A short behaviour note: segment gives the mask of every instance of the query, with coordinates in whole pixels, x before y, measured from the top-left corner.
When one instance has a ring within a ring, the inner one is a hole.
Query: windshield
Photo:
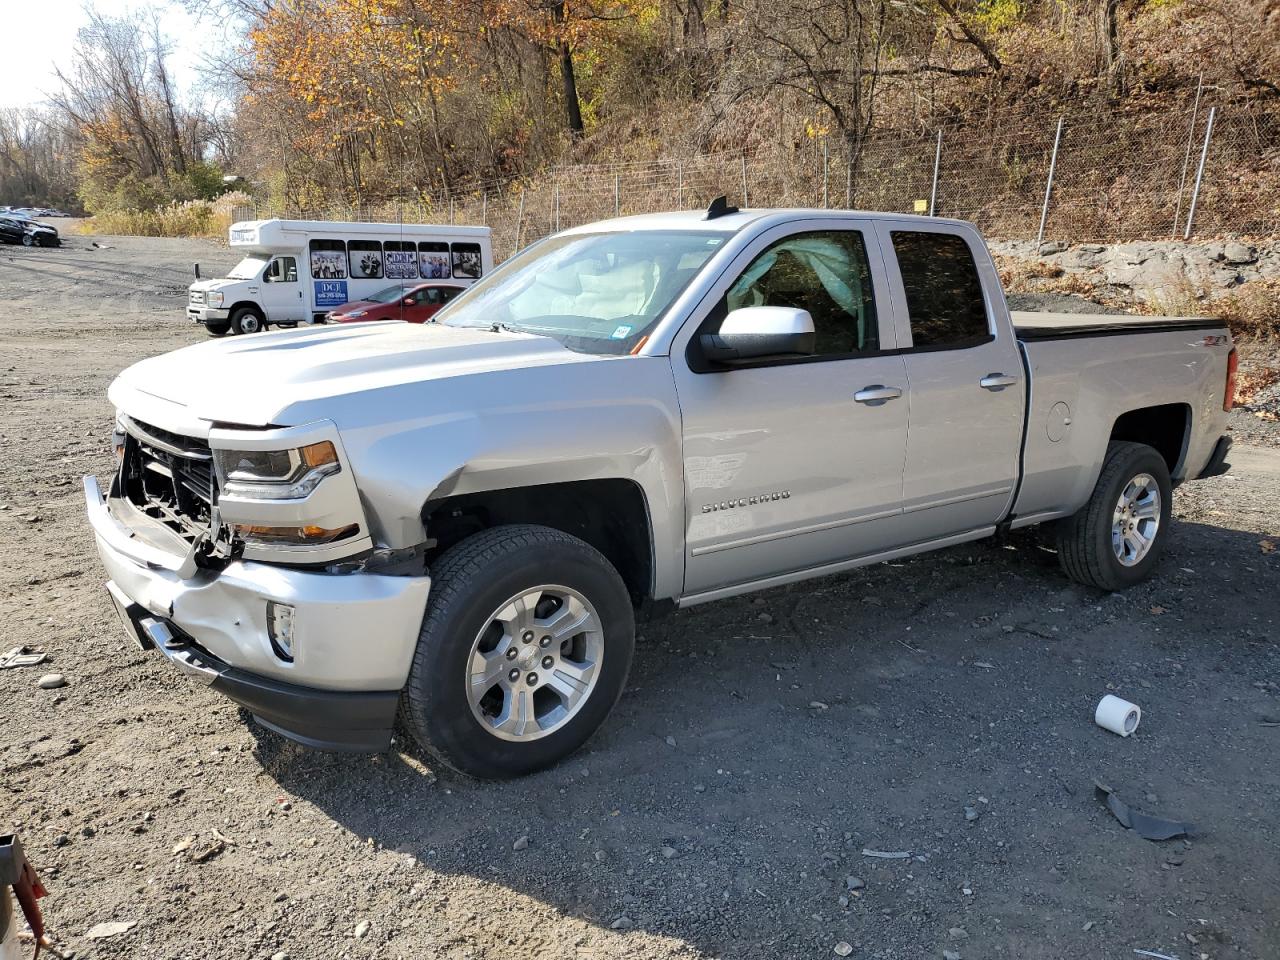
[[[363,299],[371,302],[383,304],[388,304],[407,295],[410,288],[400,285],[383,289]]]
[[[561,235],[535,244],[486,277],[435,316],[441,324],[464,327],[494,327],[551,336],[572,349],[595,353],[627,353],[635,347],[729,235],[723,232],[647,231]]]
[[[250,280],[258,278],[268,262],[265,258],[254,256],[245,258],[236,265],[228,275],[228,279]]]

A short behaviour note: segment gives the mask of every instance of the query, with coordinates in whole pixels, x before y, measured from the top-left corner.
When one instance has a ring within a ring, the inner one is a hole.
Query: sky
[[[57,88],[54,72],[55,65],[66,71],[77,32],[87,21],[86,6],[109,16],[136,14],[152,6],[161,11],[161,25],[173,51],[169,62],[176,84],[187,92],[198,80],[198,68],[201,62],[201,46],[220,36],[221,31],[188,15],[176,0],[4,0],[0,0],[0,21],[4,52],[0,62],[0,107],[33,106],[45,100],[49,92]]]

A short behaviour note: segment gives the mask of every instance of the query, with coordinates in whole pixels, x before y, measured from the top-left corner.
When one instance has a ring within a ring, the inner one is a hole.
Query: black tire
[[[1167,541],[1171,515],[1172,489],[1167,464],[1162,456],[1149,445],[1131,442],[1114,442],[1109,445],[1101,472],[1089,501],[1074,515],[1057,523],[1056,536],[1060,563],[1065,573],[1077,582],[1109,591],[1123,590],[1149,578]],[[1114,515],[1121,495],[1132,479],[1146,473],[1156,481],[1160,497],[1159,522],[1151,545],[1142,559],[1129,567],[1121,562],[1112,544]]]
[[[232,313],[229,322],[231,331],[236,334],[243,334],[256,333],[266,329],[265,319],[259,311],[251,307],[242,307]]]
[[[205,324],[208,334],[213,337],[221,337],[227,334],[231,328],[231,324],[229,320],[224,322],[210,323]]]
[[[35,239],[29,234],[24,234],[22,238],[22,243],[24,246],[31,247],[36,245]]]
[[[634,612],[626,586],[610,562],[590,545],[568,534],[538,525],[508,525],[485,530],[453,546],[431,565],[432,587],[411,669],[400,703],[400,722],[427,751],[453,770],[482,779],[507,779],[550,766],[578,749],[604,721],[624,688],[634,649]],[[466,692],[472,646],[486,621],[500,605],[521,592],[548,583],[570,588],[589,600],[601,622],[604,644],[599,677],[580,707],[558,728],[540,738],[522,742],[501,739],[476,719]]]
[[[290,321],[288,322],[282,322],[277,324],[277,326],[283,329],[295,329],[298,325],[297,321]]]

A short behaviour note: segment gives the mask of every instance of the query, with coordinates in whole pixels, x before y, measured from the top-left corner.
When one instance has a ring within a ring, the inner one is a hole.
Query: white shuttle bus
[[[489,227],[310,221],[272,220],[237,222],[230,227],[229,244],[246,255],[225,279],[197,279],[189,288],[188,319],[205,325],[211,335],[258,332],[272,325],[287,327],[323,321],[328,312],[344,303],[365,298],[392,285],[446,279],[465,287],[493,268]]]

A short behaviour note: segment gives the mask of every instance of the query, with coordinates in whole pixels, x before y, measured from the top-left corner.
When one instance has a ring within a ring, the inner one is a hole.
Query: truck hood
[[[189,285],[189,291],[197,291],[206,292],[214,290],[223,289],[245,283],[249,281],[242,279],[220,278],[210,278],[195,281]]]
[[[108,393],[116,406],[145,420],[152,416],[172,424],[217,423],[259,427],[286,426],[321,418],[342,421],[343,397],[402,385],[504,370],[595,361],[606,358],[570,351],[551,338],[511,332],[492,332],[488,329],[372,322],[297,329],[210,341],[136,363],[118,377]]]

